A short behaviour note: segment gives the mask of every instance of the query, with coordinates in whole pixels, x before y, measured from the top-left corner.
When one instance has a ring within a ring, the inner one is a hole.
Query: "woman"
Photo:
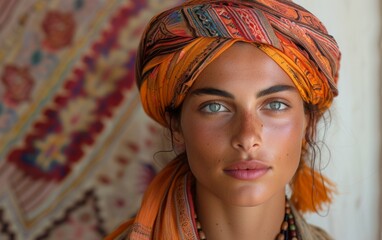
[[[329,107],[337,93],[336,83],[338,76],[340,54],[337,44],[317,18],[303,8],[289,1],[263,0],[252,1],[216,0],[191,0],[178,7],[166,11],[154,18],[145,30],[139,51],[136,73],[143,106],[148,115],[171,131],[174,147],[179,154],[157,176],[148,188],[137,216],[121,225],[108,239],[304,239],[331,239],[324,231],[306,223],[300,213],[322,210],[323,205],[330,203],[334,188],[331,182],[314,170],[316,147],[315,142],[317,122]],[[286,198],[288,185],[291,189],[291,199]]]

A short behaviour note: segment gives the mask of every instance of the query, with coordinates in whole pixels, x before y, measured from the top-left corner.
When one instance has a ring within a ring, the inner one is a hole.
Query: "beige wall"
[[[380,73],[379,69],[381,59],[379,38],[381,29],[380,0],[322,0],[318,1],[304,0],[295,0],[300,4],[318,16],[327,27],[329,31],[337,40],[342,52],[342,57],[339,87],[339,96],[336,100],[332,112],[332,121],[327,132],[326,143],[330,149],[331,159],[324,172],[338,184],[338,194],[327,215],[323,217],[317,216],[308,217],[310,221],[327,229],[335,239],[366,239],[370,240],[379,239],[379,196],[380,188],[379,179],[380,127],[379,123],[380,99]],[[326,150],[323,157],[324,163],[329,158]]]
[[[380,72],[379,92],[380,102],[379,100],[380,111],[380,115],[379,113],[380,119],[380,129],[382,129],[382,25],[381,23],[380,30],[380,60],[381,58],[380,64],[380,68],[379,72]],[[379,239],[382,239],[382,190],[380,190],[379,199]],[[379,149],[380,147],[379,164],[380,164],[379,171],[380,175],[379,188],[382,189],[382,141],[382,137],[380,137],[380,140]],[[380,0],[380,16],[382,16],[382,0]]]

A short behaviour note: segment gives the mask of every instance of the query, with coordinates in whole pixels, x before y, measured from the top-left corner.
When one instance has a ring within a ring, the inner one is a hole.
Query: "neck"
[[[285,194],[283,190],[266,201],[250,207],[235,206],[231,204],[222,201],[214,195],[207,191],[197,184],[196,189],[196,213],[208,240],[212,240],[217,239],[221,240],[228,239],[240,239],[244,240],[249,239],[274,240],[277,235],[280,231],[280,227],[283,221],[285,212]]]

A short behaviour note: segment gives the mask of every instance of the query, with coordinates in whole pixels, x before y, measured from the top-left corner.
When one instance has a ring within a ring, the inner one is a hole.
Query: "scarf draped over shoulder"
[[[123,224],[104,240],[152,240],[165,240],[169,239],[176,240],[199,240],[196,224],[192,191],[194,186],[195,180],[190,171],[187,164],[182,157],[178,157],[168,164],[159,174],[146,192],[141,210],[135,218],[130,220]],[[308,224],[299,213],[292,205],[292,209],[300,239],[309,240],[330,240],[332,239],[326,232],[319,228]]]

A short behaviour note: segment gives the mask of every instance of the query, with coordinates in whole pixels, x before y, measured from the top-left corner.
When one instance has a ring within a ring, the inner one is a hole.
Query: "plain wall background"
[[[338,191],[334,204],[330,208],[327,214],[323,213],[319,216],[315,215],[308,218],[311,223],[321,226],[330,232],[335,239],[345,239],[350,240],[363,239],[368,240],[379,239],[380,224],[379,219],[379,195],[381,188],[379,181],[380,141],[381,131],[379,123],[381,104],[380,82],[381,46],[380,42],[381,26],[381,0],[297,0],[295,2],[300,4],[320,18],[330,33],[335,37],[340,47],[342,55],[339,83],[339,95],[336,99],[331,112],[332,120],[326,134],[325,141],[330,149],[330,162],[324,172],[328,176],[337,183]],[[325,162],[329,158],[329,154],[326,150],[322,158]]]

